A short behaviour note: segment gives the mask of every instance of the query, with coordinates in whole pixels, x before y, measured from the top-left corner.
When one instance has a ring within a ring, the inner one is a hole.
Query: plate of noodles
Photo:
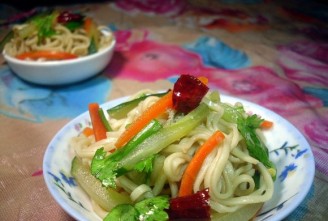
[[[101,72],[110,61],[114,52],[115,42],[114,35],[108,27],[100,25],[92,18],[79,13],[75,13],[67,11],[52,11],[35,15],[24,23],[14,25],[1,44],[3,47],[3,55],[7,63],[14,73],[24,80],[34,83],[46,85],[56,85],[72,83],[86,79]]]
[[[191,110],[181,111],[175,109],[178,105],[170,103],[170,98],[176,94],[175,90],[157,92],[141,91],[131,96],[119,98],[100,105],[94,103],[89,105],[89,111],[78,116],[63,127],[50,142],[45,153],[43,164],[44,179],[51,194],[64,210],[77,220],[116,220],[115,217],[123,217],[127,220],[173,220],[177,219],[192,220],[259,220],[277,221],[287,217],[304,199],[311,187],[315,171],[313,154],[308,143],[302,134],[290,123],[279,115],[257,104],[234,97],[220,94],[216,91],[209,90]],[[142,129],[125,142],[121,140],[137,127],[135,122],[142,122],[139,116],[153,116],[153,112],[159,113]],[[258,147],[266,147],[260,151],[250,148],[250,139]],[[154,111],[149,111],[151,106],[157,106]],[[157,108],[167,107],[161,113]],[[101,126],[106,133],[101,132]],[[135,218],[126,218],[130,215]]]

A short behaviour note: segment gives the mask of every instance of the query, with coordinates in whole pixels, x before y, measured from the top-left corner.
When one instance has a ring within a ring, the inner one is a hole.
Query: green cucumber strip
[[[101,119],[101,120],[107,131],[112,131],[112,129],[110,125],[109,124],[108,120],[107,120],[103,110],[102,108],[99,108],[98,113]]]
[[[71,173],[77,182],[86,193],[93,199],[104,209],[107,211],[109,211],[117,205],[127,203],[131,203],[129,195],[120,193],[113,189],[104,187],[101,182],[90,173],[90,169],[82,163],[81,159],[75,157],[72,161],[71,169]]]
[[[89,55],[92,54],[96,53],[98,51],[95,39],[93,38],[95,37],[91,37],[90,42],[90,44],[88,48],[88,53]]]
[[[108,113],[110,117],[117,119],[121,119],[125,117],[126,117],[127,113],[133,109],[143,100],[150,96],[154,96],[161,97],[168,93],[166,92],[162,93],[158,93],[146,95],[140,97],[120,104],[107,110],[107,114]]]

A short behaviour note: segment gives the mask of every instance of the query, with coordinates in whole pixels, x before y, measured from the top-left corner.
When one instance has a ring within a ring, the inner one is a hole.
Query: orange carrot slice
[[[140,131],[153,119],[154,119],[165,112],[167,110],[173,108],[173,104],[172,97],[173,92],[171,91],[170,91],[142,113],[122,134],[114,145],[118,148],[122,146],[128,142],[131,139]]]
[[[94,134],[94,133],[93,129],[89,127],[85,127],[82,132],[86,137],[88,137]]]
[[[106,129],[100,117],[99,112],[99,104],[95,103],[90,103],[88,107],[91,120],[93,131],[95,136],[95,140],[98,141],[107,138],[106,133]]]
[[[273,127],[273,122],[271,121],[265,120],[261,123],[260,127],[263,129],[269,129]]]
[[[199,171],[201,168],[203,163],[206,158],[216,146],[222,142],[225,136],[224,135],[221,131],[216,131],[199,149],[189,163],[182,177],[178,196],[184,196],[191,195],[193,190],[193,184]]]
[[[91,18],[90,17],[86,17],[88,18],[85,18],[84,23],[84,28],[87,34],[90,35],[91,35],[91,31],[93,24],[93,22]]]
[[[22,60],[29,59],[27,58],[34,60],[40,59],[42,58],[48,60],[65,60],[77,58],[79,57],[77,55],[66,52],[54,51],[47,51],[41,50],[39,51],[35,51],[27,52],[17,55],[16,58]]]

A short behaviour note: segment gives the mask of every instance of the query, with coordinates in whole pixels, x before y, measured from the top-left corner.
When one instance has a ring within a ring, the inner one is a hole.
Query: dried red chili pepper
[[[181,75],[180,77],[174,85],[173,92],[173,100],[174,108],[178,111],[185,113],[185,114],[189,112],[198,106],[200,102],[207,92],[208,92],[209,88],[203,83],[198,78],[191,75]]]

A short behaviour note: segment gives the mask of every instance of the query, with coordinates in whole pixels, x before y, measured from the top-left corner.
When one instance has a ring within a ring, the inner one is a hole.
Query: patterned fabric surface
[[[98,23],[106,25],[114,32],[117,42],[113,59],[101,74],[82,82],[64,86],[49,87],[31,84],[17,77],[0,57],[0,138],[2,142],[0,148],[0,220],[73,220],[52,198],[45,185],[42,175],[42,165],[43,155],[50,140],[69,120],[86,111],[88,103],[93,102],[103,103],[112,99],[131,94],[141,89],[147,88],[161,90],[171,87],[178,75],[186,73],[209,78],[210,88],[217,89],[222,93],[249,100],[268,108],[279,114],[296,126],[310,143],[315,159],[316,173],[313,185],[305,199],[298,208],[289,215],[285,220],[324,220],[327,216],[328,178],[328,45],[327,6],[311,1],[284,2],[270,1],[237,1],[231,0],[203,1],[165,0],[149,1],[122,0],[101,3],[59,6],[56,8],[79,11],[95,18]],[[0,5],[0,36],[4,36],[11,25],[23,21],[31,15],[44,10],[44,7],[37,7],[29,11],[19,11],[4,5]]]

